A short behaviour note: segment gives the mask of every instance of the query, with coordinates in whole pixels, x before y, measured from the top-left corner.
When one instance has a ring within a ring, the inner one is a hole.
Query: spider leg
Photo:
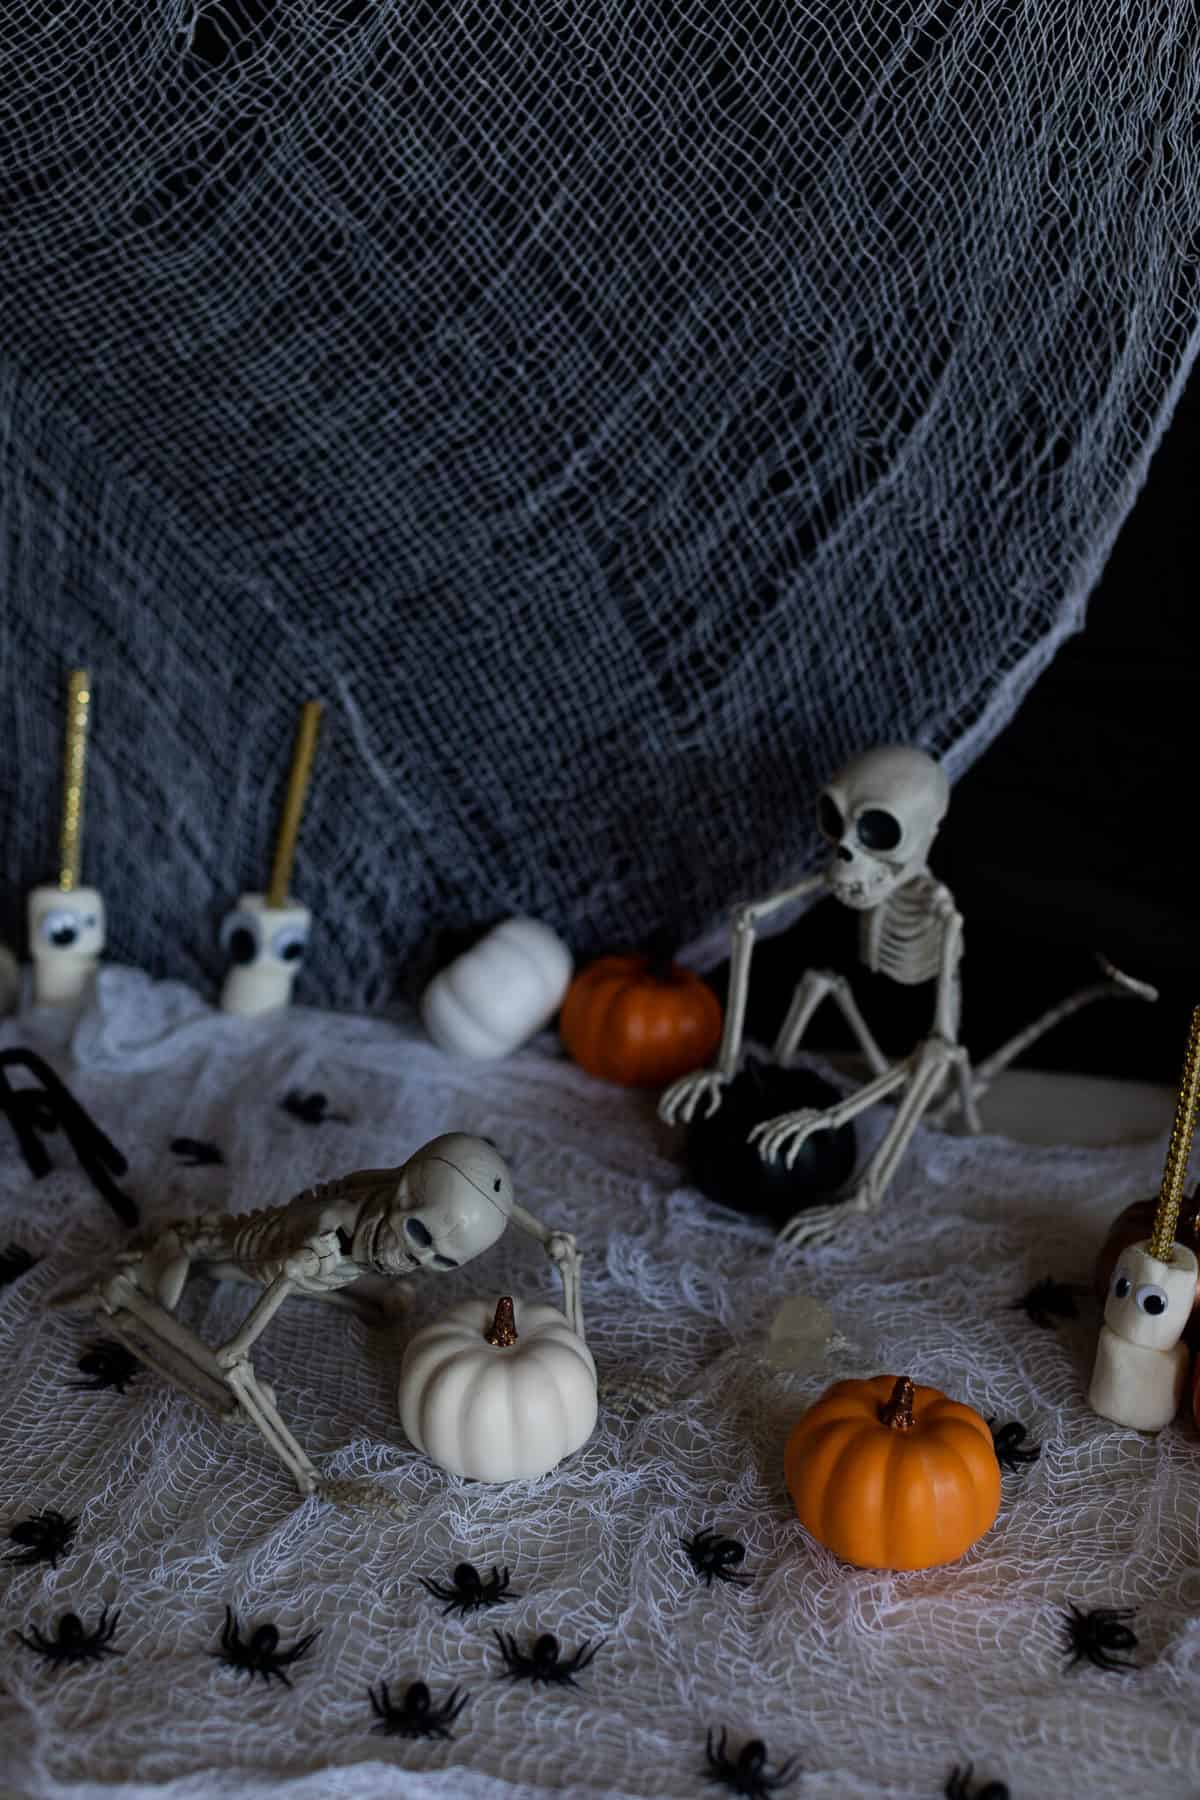
[[[15,1631],[14,1635],[23,1645],[39,1654],[44,1655],[52,1653],[52,1646],[35,1625],[31,1629],[32,1637],[27,1637],[19,1631]]]

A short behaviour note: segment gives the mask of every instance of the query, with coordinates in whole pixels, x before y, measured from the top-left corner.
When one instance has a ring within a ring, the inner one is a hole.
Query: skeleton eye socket
[[[259,945],[257,922],[247,913],[236,911],[226,916],[221,929],[220,942],[234,964],[245,965],[253,962],[257,954]]]
[[[405,1222],[405,1233],[412,1242],[422,1247],[428,1247],[433,1241],[431,1233],[421,1220],[415,1217],[409,1217]]]
[[[303,956],[307,947],[307,933],[302,927],[284,926],[276,931],[271,941],[271,950],[279,960],[291,963],[298,962]]]
[[[1118,1274],[1113,1286],[1113,1293],[1115,1297],[1124,1299],[1131,1291],[1131,1282],[1126,1274]]]
[[[69,908],[55,908],[44,916],[40,924],[40,932],[46,942],[57,948],[68,948],[76,942],[84,923],[77,912]]]
[[[881,809],[867,809],[857,819],[857,836],[864,848],[874,851],[885,851],[893,849],[899,844],[902,834],[899,822],[889,813]]]
[[[1166,1293],[1162,1288],[1154,1284],[1145,1284],[1137,1289],[1134,1301],[1140,1310],[1153,1317],[1161,1316],[1167,1309],[1168,1302]]]
[[[824,837],[832,842],[839,842],[844,832],[844,822],[841,812],[828,794],[823,794],[819,797],[817,816],[819,829]]]

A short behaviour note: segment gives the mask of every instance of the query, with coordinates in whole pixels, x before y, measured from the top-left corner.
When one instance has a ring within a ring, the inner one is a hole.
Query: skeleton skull
[[[383,1274],[402,1274],[421,1268],[448,1270],[474,1259],[499,1239],[512,1216],[514,1201],[512,1177],[501,1155],[489,1141],[464,1133],[449,1133],[427,1143],[402,1166],[391,1197],[373,1201],[363,1208],[354,1235],[352,1256]]]
[[[34,997],[38,1004],[69,1004],[81,998],[95,973],[105,942],[105,916],[102,898],[96,888],[78,887],[65,891],[58,886],[44,885],[31,890],[28,903],[29,934],[34,970]]]
[[[312,916],[307,908],[290,901],[281,907],[268,907],[264,895],[243,893],[235,910],[227,915],[222,926],[221,941],[233,964],[226,978],[221,995],[221,1010],[243,1016],[251,1016],[286,1007],[307,945]]]
[[[865,911],[880,905],[902,884],[924,872],[929,851],[949,801],[949,781],[938,763],[919,749],[886,746],[862,754],[829,781],[818,799],[818,823],[823,836],[836,848],[827,875],[834,896],[853,910]]]

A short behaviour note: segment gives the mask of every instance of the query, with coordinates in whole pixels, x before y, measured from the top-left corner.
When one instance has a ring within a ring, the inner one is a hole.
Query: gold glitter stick
[[[316,744],[322,710],[321,702],[309,701],[302,708],[266,898],[267,907],[282,908],[286,903],[298,836]]]
[[[1200,1108],[1200,1005],[1193,1011],[1177,1102],[1152,1233],[1148,1245],[1150,1255],[1164,1263],[1171,1262],[1175,1241],[1175,1230],[1182,1203],[1190,1153]]]
[[[63,893],[70,893],[78,887],[81,874],[82,837],[90,702],[91,696],[88,671],[77,668],[68,675],[58,886]]]

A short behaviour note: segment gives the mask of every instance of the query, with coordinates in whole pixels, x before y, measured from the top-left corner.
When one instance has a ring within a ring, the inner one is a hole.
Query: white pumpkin
[[[547,1024],[559,1008],[569,986],[573,967],[570,951],[550,928],[532,919],[514,918],[504,921],[432,978],[421,1000],[421,1014],[432,1041],[448,1053],[479,1059],[493,1059],[511,1053]]]
[[[503,1298],[496,1307],[477,1298],[458,1303],[412,1338],[403,1357],[399,1393],[401,1420],[410,1442],[448,1472],[491,1483],[538,1478],[589,1440],[597,1419],[597,1379],[592,1354],[561,1312],[547,1304]]]

